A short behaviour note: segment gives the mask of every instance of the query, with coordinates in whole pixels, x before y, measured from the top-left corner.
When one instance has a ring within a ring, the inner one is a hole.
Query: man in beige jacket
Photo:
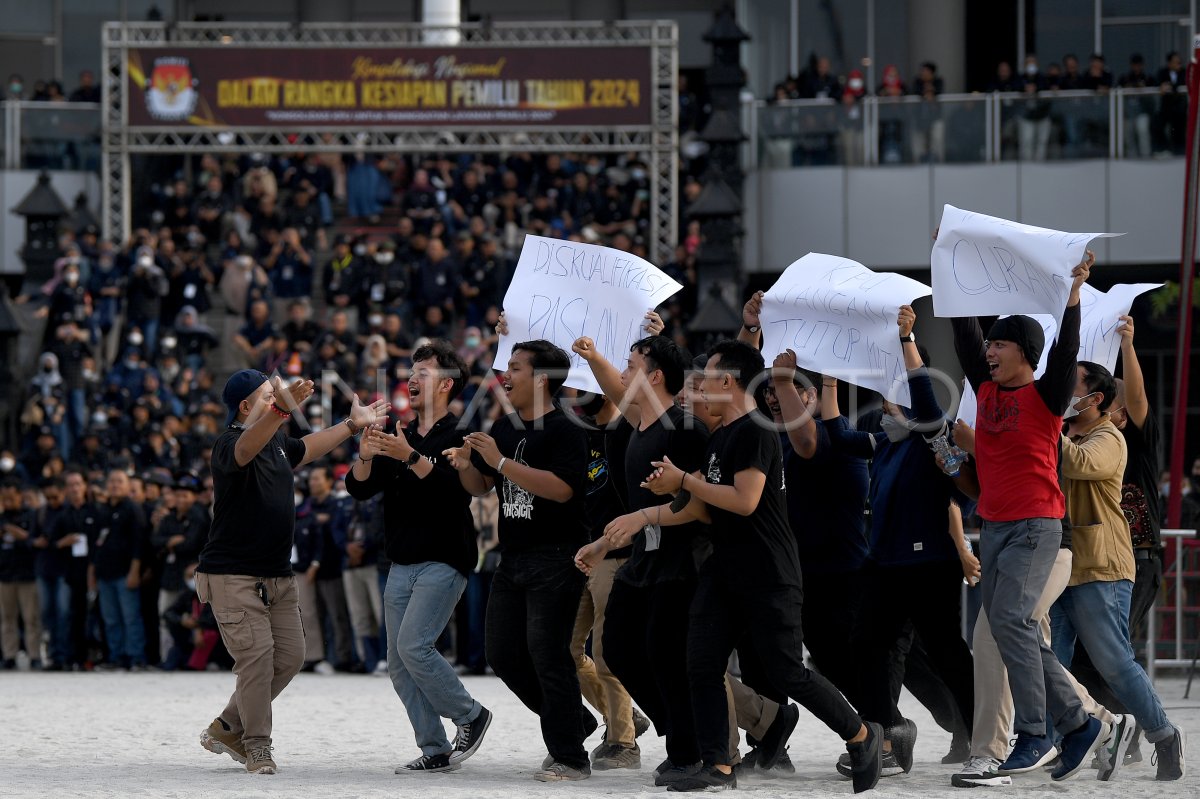
[[[1130,709],[1149,741],[1155,744],[1158,760],[1157,780],[1178,780],[1184,775],[1184,732],[1169,721],[1148,676],[1135,661],[1129,635],[1128,620],[1135,565],[1126,518],[1121,508],[1121,486],[1127,458],[1126,443],[1107,413],[1117,393],[1113,375],[1102,365],[1080,360],[1075,395],[1066,416],[1068,429],[1062,440],[1062,467],[1063,487],[1073,531],[1073,563],[1069,585],[1051,609],[1052,648],[1061,662],[1069,668],[1077,639],[1083,644],[1094,664],[1121,703]],[[1119,747],[1114,756],[1121,759],[1125,752]]]

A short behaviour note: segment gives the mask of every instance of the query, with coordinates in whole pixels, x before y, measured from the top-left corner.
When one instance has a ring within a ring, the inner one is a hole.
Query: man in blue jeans
[[[388,672],[394,688],[405,707],[422,755],[396,769],[396,773],[425,773],[455,770],[478,749],[493,715],[471,696],[453,669],[435,646],[462,594],[477,558],[470,496],[441,452],[462,446],[463,438],[456,416],[447,410],[464,386],[468,368],[449,342],[437,340],[415,350],[408,388],[417,416],[407,427],[390,434],[377,428],[367,431],[346,482],[347,492],[361,502],[383,492],[385,547],[391,565],[384,594]],[[442,719],[450,718],[459,729],[453,745],[447,739]]]
[[[115,468],[109,472],[106,483],[107,501],[99,510],[89,545],[91,560],[88,584],[98,592],[108,651],[107,667],[113,668],[119,665],[131,670],[142,670],[146,667],[145,636],[140,607],[140,587],[141,565],[146,543],[146,522],[141,509],[130,497],[130,480],[124,471]]]
[[[1083,644],[1094,665],[1121,703],[1130,710],[1157,751],[1157,780],[1180,780],[1184,772],[1184,733],[1169,721],[1148,676],[1135,660],[1129,636],[1129,612],[1135,573],[1135,562],[1127,521],[1121,505],[1123,477],[1127,459],[1127,444],[1107,413],[1118,391],[1111,373],[1101,364],[1084,361],[1078,363],[1078,380],[1068,413],[1069,427],[1062,440],[1062,470],[1068,510],[1073,526],[1074,556],[1070,584],[1050,610],[1052,649],[1065,666],[1070,666],[1077,638]],[[1119,764],[1126,747],[1120,745],[1113,756]],[[1130,729],[1121,743],[1127,745],[1133,733]]]
[[[599,724],[583,706],[575,661],[569,648],[586,577],[574,566],[574,556],[586,541],[583,501],[588,455],[586,431],[553,403],[571,364],[565,352],[546,340],[516,343],[501,382],[515,412],[493,424],[490,434],[470,433],[462,447],[446,450],[466,490],[480,496],[495,488],[500,497],[498,528],[502,558],[493,582],[487,612],[485,638],[486,657],[494,671],[530,710],[540,716],[542,733],[549,755],[534,778],[544,782],[583,780],[591,776],[591,766],[582,742]]]

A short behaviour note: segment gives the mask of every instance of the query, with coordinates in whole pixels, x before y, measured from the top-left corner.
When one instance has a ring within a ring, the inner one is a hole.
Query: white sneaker
[[[952,775],[951,784],[955,787],[977,787],[1010,786],[1012,782],[1011,776],[999,774],[1000,760],[984,756],[971,756],[966,763],[961,771]]]
[[[388,675],[388,665],[386,660],[379,660],[376,665],[374,669],[373,673],[379,675]]]
[[[331,664],[326,661],[322,660],[314,666],[314,672],[323,675],[331,675],[335,673],[335,669],[332,664]]]

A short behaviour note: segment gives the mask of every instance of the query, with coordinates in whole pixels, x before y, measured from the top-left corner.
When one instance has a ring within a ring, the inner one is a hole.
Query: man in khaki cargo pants
[[[291,565],[295,515],[293,469],[318,459],[362,429],[386,421],[387,402],[364,406],[355,398],[349,419],[301,439],[287,436],[284,427],[292,412],[313,394],[313,381],[297,381],[288,387],[256,370],[243,370],[230,377],[222,396],[229,410],[229,427],[214,444],[211,461],[215,500],[212,526],[196,572],[197,595],[212,607],[224,643],[234,659],[236,688],[226,707],[201,735],[201,746],[214,753],[229,755],[255,774],[275,774],[277,767],[272,756],[272,702],[303,666],[305,647],[298,592]]]

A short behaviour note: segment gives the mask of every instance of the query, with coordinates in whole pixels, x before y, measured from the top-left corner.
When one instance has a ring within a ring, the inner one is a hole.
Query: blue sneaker
[[[1059,781],[1070,779],[1089,763],[1092,754],[1105,740],[1111,732],[1110,726],[1091,716],[1083,726],[1063,737],[1059,765],[1051,774],[1052,780]]]
[[[1019,732],[1014,747],[1007,760],[999,766],[998,773],[1002,775],[1008,775],[1025,773],[1033,771],[1044,765],[1058,755],[1051,738],[1045,736]]]

